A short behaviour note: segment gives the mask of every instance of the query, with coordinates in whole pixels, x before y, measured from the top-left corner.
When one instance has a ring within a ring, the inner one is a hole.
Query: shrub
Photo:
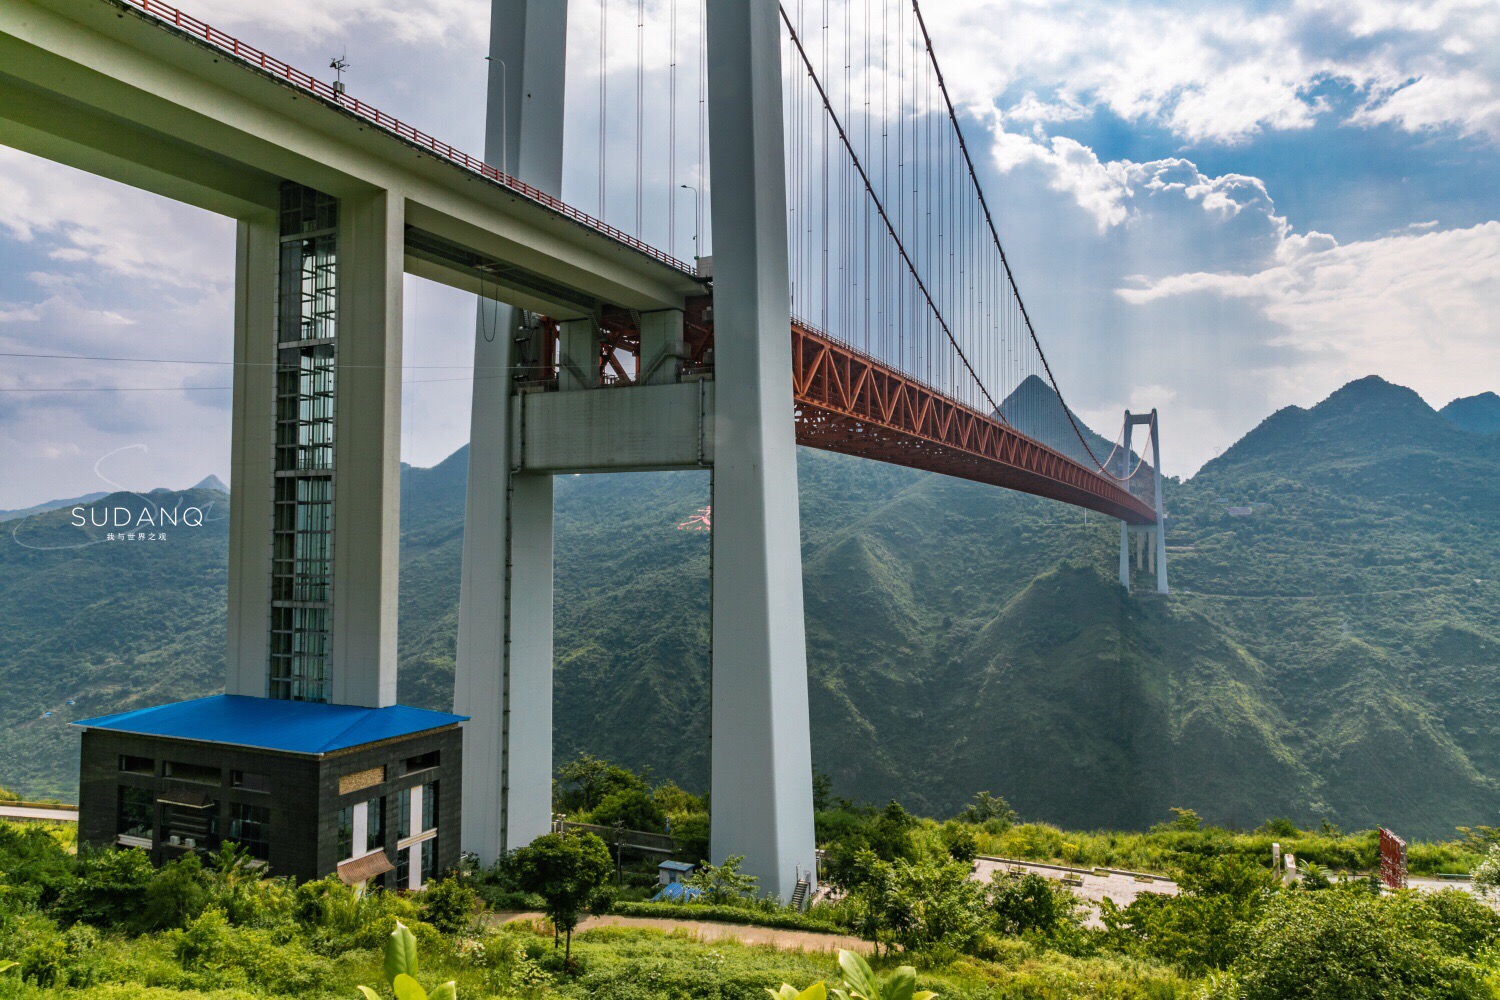
[[[956,861],[970,865],[979,855],[978,839],[972,830],[961,824],[951,822],[944,825],[941,832],[941,837],[949,857]]]
[[[700,890],[705,901],[712,904],[730,904],[752,897],[756,892],[758,879],[739,870],[744,859],[744,855],[734,855],[727,858],[723,864],[718,866],[703,862],[683,882],[684,886]]]
[[[990,908],[996,919],[998,930],[1007,934],[1018,935],[1033,932],[1050,937],[1067,926],[1076,926],[1081,922],[1080,911],[1082,903],[1074,894],[1056,880],[1032,873],[1024,874],[1017,880],[996,871],[989,892]]]
[[[34,826],[20,826],[0,822],[0,910],[16,910],[29,906],[51,906],[75,880],[75,859],[46,831]]]
[[[1228,967],[1238,955],[1245,930],[1259,919],[1277,889],[1276,877],[1267,869],[1231,856],[1202,861],[1190,860],[1179,882],[1180,894],[1174,897],[1158,893],[1143,893],[1123,909],[1106,902],[1100,914],[1106,929],[1106,941],[1118,949],[1162,961],[1194,975]]]
[[[156,873],[145,853],[139,849],[107,850],[81,852],[76,865],[77,878],[62,891],[55,909],[65,922],[86,922],[101,927],[139,928],[142,921],[141,906]]]
[[[420,906],[423,919],[443,933],[453,934],[468,929],[472,924],[480,905],[479,895],[465,879],[451,876],[441,880],[430,883],[422,893]]]
[[[1486,897],[1500,892],[1500,843],[1490,846],[1484,860],[1472,871],[1472,880],[1475,890],[1482,896]]]
[[[665,832],[666,814],[645,789],[632,788],[618,791],[606,796],[599,805],[587,815],[587,822],[603,826],[622,826],[627,829],[654,832]]]
[[[1476,967],[1458,956],[1442,953],[1425,934],[1414,937],[1396,918],[1397,906],[1360,890],[1337,888],[1322,893],[1280,893],[1269,907],[1264,919],[1249,931],[1246,947],[1233,966],[1244,1000],[1279,1000],[1289,997],[1323,1000],[1359,1000],[1398,997],[1408,1000],[1461,1000],[1490,996]]]

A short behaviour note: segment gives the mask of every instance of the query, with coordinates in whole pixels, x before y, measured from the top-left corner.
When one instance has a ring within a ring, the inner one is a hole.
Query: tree
[[[594,809],[587,816],[587,821],[600,826],[622,826],[627,829],[651,832],[664,832],[666,818],[663,811],[650,794],[641,789],[628,789],[611,793]]]
[[[996,821],[1004,826],[1010,826],[1017,820],[1017,814],[1003,797],[993,795],[988,791],[979,791],[973,799],[960,813],[957,818],[963,821],[976,824],[983,824],[990,821]]]
[[[825,772],[814,770],[812,780],[814,811],[819,812],[828,810],[832,803],[832,778]]]
[[[1018,880],[996,870],[989,890],[990,908],[1002,933],[1017,935],[1034,932],[1050,936],[1067,925],[1078,925],[1081,902],[1072,892],[1055,880],[1033,873],[1024,874]]]
[[[739,869],[744,860],[744,855],[734,855],[727,858],[723,864],[718,866],[704,862],[683,881],[685,886],[700,890],[707,902],[719,904],[733,904],[754,895],[757,889],[758,878],[741,872]]]
[[[599,888],[606,884],[612,868],[609,852],[602,840],[591,834],[548,834],[536,838],[529,846],[515,850],[512,861],[517,879],[524,891],[535,893],[544,899],[544,909],[556,929],[565,935],[565,965],[570,963],[571,934],[578,924],[581,914]]]
[[[1170,811],[1176,817],[1167,825],[1170,829],[1188,832],[1194,832],[1200,830],[1203,822],[1201,816],[1192,808],[1171,807]]]
[[[1120,949],[1169,963],[1193,976],[1228,967],[1240,952],[1247,930],[1260,920],[1269,902],[1279,890],[1275,874],[1260,864],[1231,856],[1200,860],[1185,857],[1179,882],[1180,894],[1175,897],[1149,892],[1142,893],[1128,906],[1120,909],[1107,900],[1101,911],[1107,939]]]
[[[1500,891],[1500,844],[1491,845],[1485,859],[1472,871],[1472,883],[1474,888],[1481,896],[1486,898]]]
[[[592,811],[612,793],[632,790],[650,792],[647,783],[629,770],[587,753],[580,753],[576,759],[562,766],[558,773],[560,781],[566,786],[558,799],[559,810],[565,812]]]
[[[430,995],[417,983],[418,965],[415,935],[398,920],[387,943],[383,966],[385,976],[398,1000],[457,1000],[456,983],[451,981],[441,984]],[[361,985],[357,987],[367,1000],[379,1000],[379,994],[369,987]]]
[[[942,829],[940,835],[949,856],[953,860],[967,864],[972,864],[979,854],[979,846],[978,839],[969,827],[949,821]]]
[[[825,869],[829,881],[841,888],[848,888],[854,861],[860,850],[871,850],[880,860],[890,861],[901,859],[916,861],[921,855],[912,834],[918,822],[894,799],[883,809],[844,831],[834,839],[825,857]]]
[[[901,858],[889,863],[867,849],[858,853],[851,867],[849,898],[855,909],[855,923],[861,934],[871,939],[878,951],[883,940],[915,951],[940,941],[962,952],[982,933],[986,920],[984,887],[970,879],[970,866],[959,862],[914,863]]]

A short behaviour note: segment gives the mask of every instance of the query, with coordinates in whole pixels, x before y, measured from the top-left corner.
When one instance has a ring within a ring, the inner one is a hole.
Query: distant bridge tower
[[[1155,525],[1136,525],[1121,521],[1120,582],[1128,592],[1131,588],[1131,544],[1134,539],[1137,569],[1149,568],[1156,573],[1158,594],[1169,593],[1166,564],[1165,524],[1159,444],[1159,424],[1157,411],[1153,409],[1149,414],[1134,414],[1125,410],[1122,458],[1122,479],[1132,480],[1132,452],[1133,430],[1138,425],[1148,425],[1150,435],[1152,491],[1156,516]]]
[[[784,152],[778,7],[769,0],[716,0],[707,11],[709,144],[713,183],[715,365],[712,379],[681,373],[684,313],[675,309],[641,315],[641,384],[597,392],[601,316],[562,317],[557,336],[558,392],[535,392],[521,379],[483,377],[523,372],[554,348],[532,316],[484,300],[479,319],[454,705],[472,718],[465,728],[464,847],[487,861],[548,831],[550,818],[553,583],[551,476],[559,473],[712,468],[714,519],[712,585],[712,853],[716,861],[740,853],[764,890],[791,899],[800,871],[815,870],[810,745],[793,399]],[[567,5],[559,0],[494,0],[486,156],[494,164],[504,154],[521,179],[555,194],[560,185]]]

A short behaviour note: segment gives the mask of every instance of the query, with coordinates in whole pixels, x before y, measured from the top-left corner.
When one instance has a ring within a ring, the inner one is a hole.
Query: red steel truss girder
[[[798,444],[923,469],[1063,501],[1137,524],[1155,524],[1155,510],[1110,479],[1020,433],[1003,422],[967,406],[857,350],[795,322],[792,328],[794,402]]]

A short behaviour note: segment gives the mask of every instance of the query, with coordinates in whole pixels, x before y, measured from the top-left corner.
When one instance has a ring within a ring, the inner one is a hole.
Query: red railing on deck
[[[695,268],[655,247],[575,208],[547,193],[500,171],[487,163],[425,133],[244,42],[160,0],[120,0],[157,20],[202,40],[235,59],[356,115],[383,130],[541,205],[563,216],[686,274],[694,275]]]

